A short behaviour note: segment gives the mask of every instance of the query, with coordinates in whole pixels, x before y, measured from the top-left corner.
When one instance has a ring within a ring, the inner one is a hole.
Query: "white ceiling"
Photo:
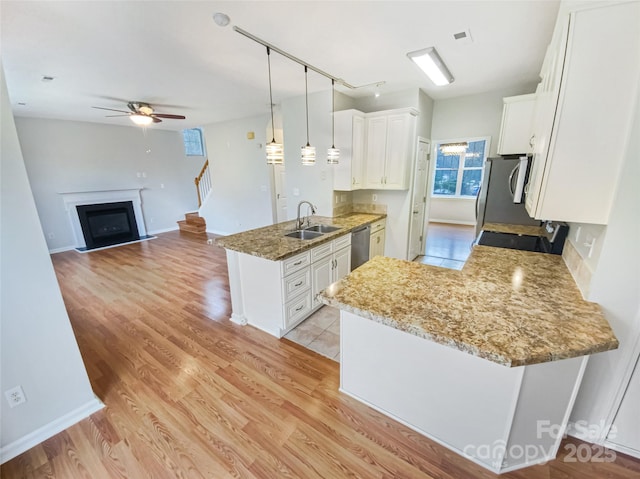
[[[434,99],[450,98],[536,82],[560,2],[554,1],[292,1],[284,2],[262,1],[162,1],[0,1],[1,28],[1,53],[14,114],[19,115],[129,125],[128,118],[107,118],[92,105],[125,110],[127,101],[151,102],[158,112],[186,115],[187,120],[166,120],[153,128],[178,129],[268,112],[267,49],[232,30],[235,25],[355,86],[385,81],[381,94],[419,87]],[[287,97],[304,94],[304,68],[272,52],[272,72],[275,104]],[[456,79],[450,86],[436,87],[407,59],[406,53],[434,45]],[[329,89],[331,81],[313,72],[309,72],[309,92]],[[224,12],[232,19],[229,27],[218,27],[211,18],[214,12]],[[456,43],[452,34],[469,29],[474,41],[469,44]],[[351,96],[373,95],[375,86],[354,90],[338,89]],[[56,78],[50,82],[40,80],[44,75]]]

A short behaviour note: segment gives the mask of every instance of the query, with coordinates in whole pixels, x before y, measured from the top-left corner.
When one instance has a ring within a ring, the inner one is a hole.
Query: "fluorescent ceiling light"
[[[135,115],[130,115],[129,117],[134,124],[138,125],[143,126],[151,124],[153,122],[153,118],[150,116],[146,115],[134,114]]]
[[[449,84],[453,82],[454,78],[438,54],[434,47],[430,47],[417,51],[408,53],[407,56],[421,68],[436,86],[441,86]]]

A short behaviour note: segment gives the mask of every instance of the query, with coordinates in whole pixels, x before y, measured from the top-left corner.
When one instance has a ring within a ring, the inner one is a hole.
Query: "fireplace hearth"
[[[132,201],[119,202],[84,205],[77,205],[76,207],[87,250],[140,240],[140,238]]]

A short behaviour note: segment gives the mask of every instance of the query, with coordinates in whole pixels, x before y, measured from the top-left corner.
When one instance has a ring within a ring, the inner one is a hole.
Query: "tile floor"
[[[414,260],[426,264],[460,270],[463,266],[471,251],[471,245],[475,238],[475,228],[471,226],[436,223],[430,223],[427,230],[426,252],[424,256],[420,256]],[[339,309],[323,306],[284,337],[335,361],[340,362]]]

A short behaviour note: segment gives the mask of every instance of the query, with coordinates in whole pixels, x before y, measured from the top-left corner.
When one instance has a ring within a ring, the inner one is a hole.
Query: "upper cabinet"
[[[341,149],[340,163],[334,174],[334,189],[339,190],[376,189],[386,189],[405,190],[409,188],[409,179],[416,137],[417,109],[402,109],[364,114],[355,110],[348,110],[344,112],[336,112],[336,146]],[[341,126],[340,143],[338,143],[338,127],[339,121]],[[347,145],[347,153],[343,156],[343,145]],[[362,160],[355,152],[363,151]],[[351,130],[351,137],[347,136]]]
[[[335,134],[335,144],[340,150],[340,157],[338,165],[335,165],[334,174],[334,190],[348,191],[361,189],[363,185],[363,165],[365,150],[365,114],[356,110],[346,110],[334,112]]]
[[[531,153],[533,145],[533,122],[535,99],[535,94],[523,95],[503,98],[503,113],[497,152],[499,155],[520,154]]]
[[[640,80],[640,34],[640,2],[624,3],[587,5],[583,8],[560,13],[552,41],[545,58],[537,91],[534,116],[534,157],[527,188],[526,209],[533,218],[588,223],[607,224],[631,125],[631,117]]]

